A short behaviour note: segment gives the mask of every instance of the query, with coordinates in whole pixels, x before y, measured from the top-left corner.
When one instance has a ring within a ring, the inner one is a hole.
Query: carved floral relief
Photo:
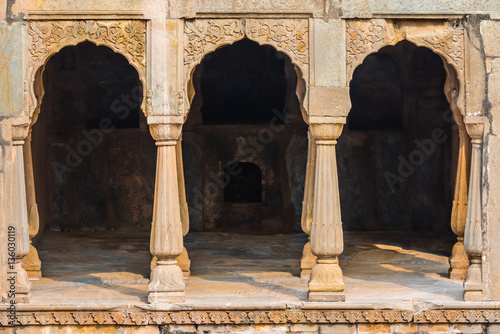
[[[309,52],[309,19],[198,19],[185,21],[184,34],[184,58],[185,72],[188,79],[196,65],[200,63],[203,57],[207,54],[226,44],[231,44],[246,37],[261,44],[266,44],[274,47],[279,51],[288,55],[294,64],[300,68],[304,77],[308,76]]]
[[[33,86],[37,70],[46,63],[49,58],[64,47],[78,44],[84,41],[89,41],[99,45],[104,45],[121,54],[128,60],[131,65],[135,67],[139,74],[141,80],[145,85],[145,59],[146,37],[146,26],[144,21],[136,20],[119,20],[111,21],[80,20],[76,21],[30,21],[28,24],[29,46],[29,62],[30,96],[29,111],[30,117],[33,116],[37,103]]]
[[[377,51],[383,47],[389,45],[395,45],[396,43],[405,39],[419,46],[426,47],[445,58],[448,63],[452,65],[458,73],[458,79],[463,80],[465,63],[464,54],[464,32],[463,27],[446,24],[435,26],[409,26],[397,24],[390,20],[378,19],[370,20],[349,20],[346,24],[347,68],[348,80],[350,80],[356,67],[361,64],[366,56]]]

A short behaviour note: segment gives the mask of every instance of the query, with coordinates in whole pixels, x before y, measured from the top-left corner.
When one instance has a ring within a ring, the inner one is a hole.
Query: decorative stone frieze
[[[156,311],[138,311],[134,312],[114,311],[18,311],[15,325],[95,325],[122,325],[126,326],[149,325],[166,325],[170,324],[181,325],[219,325],[223,324],[234,325],[263,324],[310,324],[389,323],[419,323],[477,324],[500,323],[500,311],[493,309],[463,309],[428,310],[417,312],[410,310],[391,310],[356,309],[348,310],[337,309],[323,310],[318,309],[304,310],[261,310],[193,311],[172,311],[168,312]],[[0,311],[0,325],[9,327],[8,311]]]
[[[29,103],[29,114],[31,118],[41,101],[37,101],[34,89],[35,76],[40,67],[44,65],[50,57],[66,46],[73,46],[85,41],[89,41],[98,45],[103,45],[124,56],[137,71],[144,87],[146,83],[145,62],[146,38],[146,26],[145,21],[137,20],[70,20],[66,21],[28,21],[29,47],[29,88],[30,92]]]

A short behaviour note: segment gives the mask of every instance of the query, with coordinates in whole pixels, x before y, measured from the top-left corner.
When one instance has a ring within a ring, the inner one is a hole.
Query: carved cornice
[[[207,54],[226,44],[231,44],[246,37],[260,44],[265,44],[270,45],[289,56],[294,64],[300,68],[304,77],[307,78],[308,73],[309,53],[309,20],[298,18],[296,19],[206,19],[186,20],[184,30],[184,65],[187,78],[189,78],[195,66],[200,63],[203,57]]]
[[[292,324],[299,323],[312,324],[397,323],[500,323],[500,310],[492,309],[467,309],[429,310],[421,312],[414,312],[410,310],[364,310],[280,310],[262,311],[258,310],[248,311],[186,311],[164,312],[139,311],[135,312],[105,311],[38,311],[34,312],[18,311],[15,325],[134,325],[163,325],[167,324],[188,325],[214,325],[229,324],[233,325],[254,324]],[[9,326],[9,311],[0,311],[0,325]]]
[[[145,84],[145,62],[146,28],[145,22],[140,20],[98,20],[77,20],[73,21],[31,21],[28,23],[29,45],[29,66],[30,92],[29,115],[32,117],[36,107],[37,103],[33,85],[36,73],[39,68],[46,63],[51,56],[59,51],[64,47],[69,46],[76,45],[84,41],[89,41],[99,45],[103,45],[107,46],[117,53],[123,55],[138,72],[143,85]]]

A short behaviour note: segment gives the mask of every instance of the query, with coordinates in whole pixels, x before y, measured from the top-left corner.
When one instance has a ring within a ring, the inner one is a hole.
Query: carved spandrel
[[[383,19],[374,19],[369,21],[361,20],[347,21],[346,26],[347,52],[347,66],[351,77],[353,71],[364,59],[367,55],[375,51],[388,44],[395,43],[396,38],[389,33],[387,21]]]
[[[303,75],[307,76],[307,72],[306,68],[309,63],[309,19],[199,19],[195,20],[186,20],[184,30],[185,34],[184,51],[184,63],[187,78],[195,66],[200,63],[203,57],[223,45],[231,44],[246,37],[261,44],[266,44],[274,47],[279,51],[288,55],[294,64],[301,68]]]
[[[184,65],[189,68],[193,65],[198,64],[205,55],[213,51],[222,45],[226,44],[230,44],[240,39],[244,38],[245,34],[244,21],[240,19],[211,19],[209,20],[189,20],[185,22]]]
[[[246,25],[246,33],[249,39],[254,40],[262,44],[268,44],[285,53],[291,58],[294,63],[303,69],[309,64],[309,24],[307,19],[286,19],[274,20],[248,19]],[[302,72],[305,73],[304,69]]]
[[[50,56],[56,53],[66,46],[73,46],[85,41],[89,41],[98,45],[104,45],[119,53],[125,57],[131,65],[135,67],[139,74],[141,80],[145,85],[145,60],[146,38],[146,26],[144,21],[138,20],[116,20],[112,21],[104,20],[80,20],[76,21],[30,21],[28,25],[29,49],[30,96],[29,113],[32,118],[37,102],[34,91],[33,84],[37,70],[47,61]]]
[[[453,65],[458,72],[462,74],[464,71],[465,64],[464,53],[464,31],[460,28],[455,29],[450,27],[448,29],[441,31],[436,34],[429,36],[417,37],[409,38],[409,40],[420,46],[427,47],[445,57],[448,63]]]
[[[459,78],[463,77],[465,64],[464,55],[464,31],[463,27],[452,25],[450,22],[439,26],[428,26],[430,27],[396,24],[392,20],[378,19],[370,20],[351,20],[346,23],[347,66],[348,80],[350,80],[356,67],[362,63],[366,56],[379,50],[383,47],[389,45],[394,45],[403,40],[407,40],[419,46],[428,48],[442,56],[459,72]]]

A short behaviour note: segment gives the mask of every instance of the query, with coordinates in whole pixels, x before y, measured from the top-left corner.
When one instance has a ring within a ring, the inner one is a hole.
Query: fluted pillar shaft
[[[465,121],[467,130],[471,138],[472,146],[470,177],[467,216],[464,237],[464,246],[466,251],[470,258],[470,265],[467,271],[464,283],[464,301],[481,301],[483,297],[482,265],[483,242],[482,235],[482,200],[481,195],[482,173],[482,146],[484,130],[484,117],[471,117],[466,117]]]
[[[312,220],[310,236],[312,253],[317,257],[316,263],[311,272],[308,297],[309,301],[345,301],[345,296],[342,292],[345,288],[342,271],[339,265],[338,257],[343,251],[343,236],[340,207],[338,179],[335,147],[345,122],[345,118],[323,118],[320,123],[310,123],[311,132],[316,144],[316,160],[314,192]]]
[[[183,121],[182,117],[172,117],[163,116],[148,118],[151,133],[158,147],[154,205],[150,248],[152,255],[157,258],[156,265],[152,270],[150,282],[148,302],[153,303],[161,303],[184,302],[184,294],[185,286],[182,271],[177,264],[176,258],[183,252],[183,233],[179,201],[179,197],[176,146],[181,132]]]
[[[189,232],[189,216],[188,207],[186,199],[185,185],[183,168],[182,151],[181,141],[182,139],[182,134],[176,144],[177,169],[178,177],[179,201],[180,214],[182,225],[183,237]],[[190,266],[191,262],[186,248],[184,246],[182,253],[176,258],[177,264],[181,269],[186,280],[190,275]],[[157,258],[153,257],[151,264],[151,271],[156,264]]]
[[[41,262],[36,249],[32,243],[33,238],[38,234],[39,228],[39,219],[38,208],[36,200],[35,189],[32,154],[31,141],[31,129],[30,129],[23,149],[24,167],[25,177],[26,195],[28,214],[29,236],[30,247],[29,252],[23,259],[23,267],[27,272],[30,280],[39,280],[41,277]]]
[[[308,132],[308,150],[306,172],[304,191],[304,198],[302,208],[301,225],[304,232],[309,236],[312,222],[312,221],[314,190],[314,184],[316,160],[316,147],[314,139],[311,134],[310,129]],[[301,263],[301,277],[308,277],[312,269],[316,262],[316,257],[312,254],[310,246],[310,236],[308,242],[304,245]]]
[[[22,118],[13,121],[12,134],[14,154],[14,158],[12,192],[12,218],[7,227],[8,238],[7,239],[8,256],[7,277],[10,283],[9,291],[12,291],[12,286],[15,286],[14,294],[9,296],[9,299],[13,299],[18,303],[29,303],[31,299],[31,282],[29,282],[28,275],[22,265],[24,256],[28,254],[30,245],[29,238],[28,213],[27,208],[25,178],[24,169],[23,148],[29,129],[29,120]]]

